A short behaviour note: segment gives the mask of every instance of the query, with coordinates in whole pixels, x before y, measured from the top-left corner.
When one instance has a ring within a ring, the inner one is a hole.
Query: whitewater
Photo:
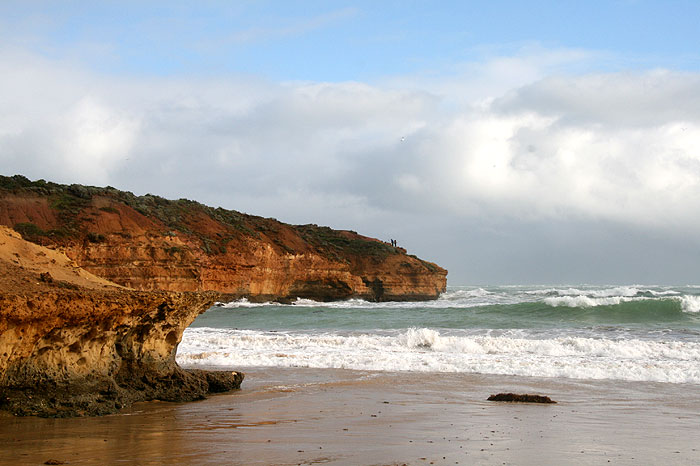
[[[581,286],[559,287],[543,286],[451,287],[437,300],[422,302],[394,302],[372,303],[360,300],[324,303],[301,299],[292,304],[236,302],[218,304],[197,318],[185,332],[177,354],[177,361],[184,366],[232,368],[261,367],[297,367],[345,369],[366,371],[467,373],[637,381],[700,384],[700,287],[620,286]]]

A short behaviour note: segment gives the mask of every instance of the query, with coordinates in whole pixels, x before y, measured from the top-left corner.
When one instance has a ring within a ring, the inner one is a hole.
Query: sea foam
[[[599,297],[594,297],[583,295],[574,295],[570,296],[566,296],[550,297],[544,298],[543,302],[548,305],[556,307],[558,306],[575,307],[591,307],[617,305],[624,302],[628,302],[642,300],[647,298],[636,298],[619,296]]]
[[[683,312],[696,313],[700,312],[700,296],[694,295],[686,295],[678,298],[680,301]]]
[[[529,337],[522,331],[494,335],[487,333],[442,335],[439,330],[422,328],[391,332],[364,333],[314,332],[287,332],[202,328],[190,328],[185,331],[177,356],[178,363],[189,365],[237,367],[259,366],[333,368],[380,371],[454,372],[590,379],[608,379],[700,384],[700,343],[694,342],[593,338],[571,336]]]

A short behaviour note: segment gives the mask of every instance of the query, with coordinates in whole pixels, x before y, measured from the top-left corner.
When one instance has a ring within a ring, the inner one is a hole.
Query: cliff
[[[206,310],[219,296],[213,293],[140,292],[126,289],[82,270],[70,259],[59,252],[26,242],[14,231],[0,226],[0,408],[19,414],[62,416],[111,413],[134,402],[155,399],[177,401],[200,399],[207,393],[238,388],[243,378],[242,374],[182,370],[175,362],[176,349],[184,330],[198,314]]]
[[[314,225],[288,225],[275,220],[207,206],[184,199],[172,201],[153,195],[138,196],[109,187],[99,188],[76,185],[65,186],[40,180],[33,182],[19,175],[11,177],[0,177],[0,223],[14,228],[27,240],[53,248],[58,247],[79,266],[92,273],[118,284],[140,290],[197,291],[217,291],[233,297],[247,297],[251,299],[288,301],[298,297],[320,300],[336,300],[356,297],[374,301],[435,299],[445,288],[447,271],[432,263],[424,261],[384,242],[349,231],[340,231]]]

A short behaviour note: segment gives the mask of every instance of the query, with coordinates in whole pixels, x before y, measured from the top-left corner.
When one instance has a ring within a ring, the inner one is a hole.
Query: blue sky
[[[599,53],[600,61],[589,63],[590,69],[605,70],[657,67],[697,70],[700,63],[698,55],[700,3],[693,1],[610,0],[606,1],[464,1],[444,2],[410,1],[361,2],[303,1],[177,2],[4,2],[0,8],[5,29],[15,36],[4,37],[56,58],[71,58],[100,72],[160,75],[246,73],[277,80],[343,81],[348,80],[372,80],[398,74],[452,72],[455,65],[535,44],[547,48],[581,49]]]
[[[110,185],[142,194],[149,192],[172,198],[183,197],[294,223],[314,223],[355,230],[381,239],[395,238],[411,252],[449,268],[449,284],[552,283],[696,283],[700,254],[700,142],[700,1],[610,1],[577,2],[406,2],[99,2],[7,1],[0,3],[0,164],[2,172],[68,183]]]

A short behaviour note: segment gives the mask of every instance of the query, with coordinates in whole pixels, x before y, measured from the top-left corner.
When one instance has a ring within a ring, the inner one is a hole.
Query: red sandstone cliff
[[[445,289],[447,271],[434,264],[406,254],[405,250],[350,231],[339,231],[313,225],[292,226],[278,221],[205,206],[189,200],[171,201],[152,195],[138,197],[115,189],[59,185],[42,181],[32,182],[21,176],[0,177],[0,223],[15,228],[28,240],[52,247],[59,247],[83,269],[119,284],[141,290],[204,291],[210,290],[260,300],[289,300],[297,297],[330,300],[358,297],[370,300],[411,300],[434,299]]]
[[[146,292],[125,289],[82,270],[63,254],[25,241],[14,231],[0,226],[0,408],[19,414],[35,414],[47,416],[64,416],[111,413],[132,402],[154,399],[180,401],[200,399],[207,393],[238,388],[243,378],[241,373],[192,371],[182,370],[175,362],[176,349],[184,330],[198,314],[210,307],[219,296],[215,293]]]

